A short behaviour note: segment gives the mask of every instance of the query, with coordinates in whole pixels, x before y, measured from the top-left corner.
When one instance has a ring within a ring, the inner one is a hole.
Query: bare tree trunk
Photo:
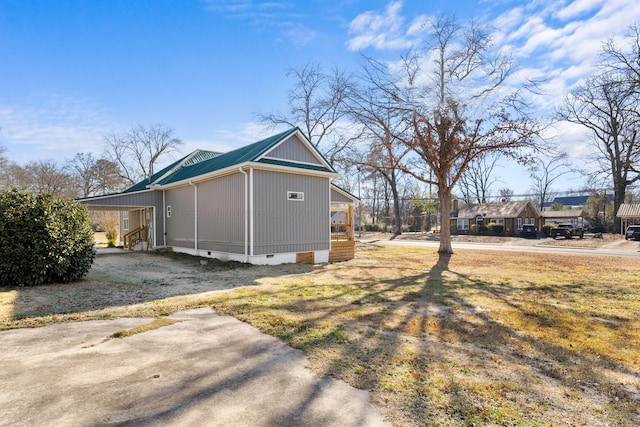
[[[442,254],[453,254],[451,242],[451,228],[450,224],[451,206],[451,195],[450,190],[443,185],[439,185],[439,195],[441,219],[439,253]]]
[[[395,174],[392,177],[392,181],[390,184],[392,192],[394,202],[394,210],[395,224],[394,235],[398,235],[402,234],[402,219],[400,205],[400,198],[399,193],[397,188],[397,184]]]

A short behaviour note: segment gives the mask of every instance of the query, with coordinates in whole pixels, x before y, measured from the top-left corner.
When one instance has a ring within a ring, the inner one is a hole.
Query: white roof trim
[[[148,192],[155,190],[147,188],[147,189],[129,192],[124,192],[104,195],[87,197],[85,198],[79,198],[75,200],[81,203],[84,202],[89,202],[95,200],[107,199],[116,197],[120,197]]]
[[[203,182],[236,172],[240,169],[256,169],[278,171],[302,175],[315,176],[319,176],[331,178],[337,177],[338,173],[328,172],[316,171],[292,167],[251,162],[243,162],[245,163],[238,164],[191,178],[186,179],[168,184],[154,186],[154,189],[163,190],[188,185],[190,182],[197,183]]]

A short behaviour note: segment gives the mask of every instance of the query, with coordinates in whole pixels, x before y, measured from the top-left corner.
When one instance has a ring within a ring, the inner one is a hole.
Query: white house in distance
[[[201,150],[195,151],[121,193],[80,199],[89,209],[121,211],[121,242],[126,247],[164,248],[199,256],[257,264],[274,264],[300,262],[329,262],[353,258],[355,249],[353,234],[353,208],[359,200],[354,196],[330,183],[339,175],[297,127],[224,154]],[[345,212],[344,223],[333,225],[341,227],[339,232],[332,232],[332,212]]]

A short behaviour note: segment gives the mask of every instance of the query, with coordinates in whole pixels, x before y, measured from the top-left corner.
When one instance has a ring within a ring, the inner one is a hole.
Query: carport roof
[[[624,203],[620,205],[620,206],[616,215],[617,217],[622,218],[640,218],[640,203]]]

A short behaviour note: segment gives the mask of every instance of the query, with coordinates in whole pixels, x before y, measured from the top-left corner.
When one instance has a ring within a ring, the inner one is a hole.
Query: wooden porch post
[[[348,207],[348,211],[346,213],[346,227],[347,239],[350,241],[354,240],[354,236],[353,217],[353,208],[350,204]]]

